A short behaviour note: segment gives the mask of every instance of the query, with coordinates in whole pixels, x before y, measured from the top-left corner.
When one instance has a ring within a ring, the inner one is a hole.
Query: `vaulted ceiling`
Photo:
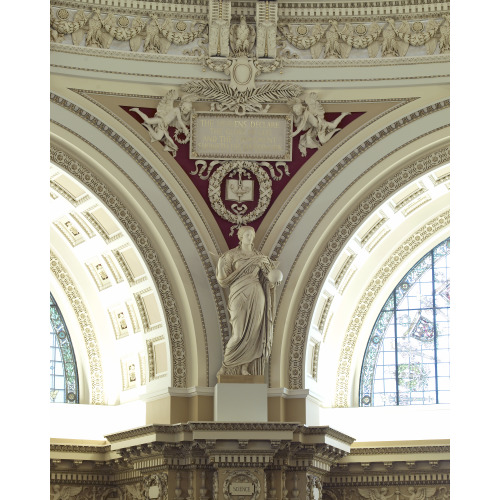
[[[219,89],[231,79],[224,71],[203,50],[212,2],[145,3],[140,9],[119,2],[92,12],[93,2],[52,1],[51,5],[51,289],[73,334],[80,362],[83,402],[114,404],[192,387],[214,387],[229,333],[224,292],[215,279],[217,257],[238,242],[234,230],[236,213],[230,209],[221,187],[228,174],[219,158],[193,156],[192,142],[168,129],[177,149],[175,156],[150,135],[135,107],[151,118],[167,91],[176,90],[178,107],[189,83],[211,82]],[[270,84],[289,84],[301,89],[301,99],[314,93],[324,109],[324,120],[333,122],[343,114],[336,133],[317,149],[308,148],[302,156],[298,134],[291,143],[291,161],[260,166],[252,178],[261,194],[248,202],[249,224],[256,229],[255,245],[278,262],[285,276],[278,295],[274,341],[269,372],[269,387],[290,390],[310,389],[325,406],[356,406],[360,365],[369,331],[388,293],[410,266],[449,233],[449,54],[445,44],[449,7],[447,3],[385,2],[383,10],[373,2],[348,2],[351,8],[291,1],[278,4],[279,66],[262,70],[255,78],[256,89]],[[231,2],[233,26],[245,15],[251,25],[256,20],[253,2]],[[268,114],[291,114],[289,99],[275,95],[269,102]],[[193,111],[207,114],[219,98],[206,94],[194,99]],[[164,32],[154,49],[147,27],[155,25]],[[127,377],[130,364],[138,368],[136,381]],[[266,204],[261,200],[264,180],[270,191]],[[318,21],[324,35],[314,38]],[[337,33],[337,46],[325,33]]]

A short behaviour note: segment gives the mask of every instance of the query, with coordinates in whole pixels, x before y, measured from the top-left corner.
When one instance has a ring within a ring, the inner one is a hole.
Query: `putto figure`
[[[313,149],[318,148],[329,140],[340,128],[337,127],[344,117],[351,114],[348,112],[344,112],[332,122],[329,122],[324,119],[324,109],[320,102],[318,102],[316,93],[310,93],[305,97],[303,102],[300,98],[295,98],[289,101],[289,105],[292,109],[294,122],[296,129],[292,134],[292,138],[303,131],[307,132],[300,137],[299,146],[302,156],[306,156],[307,152],[307,148]]]
[[[182,97],[179,106],[175,107],[174,102],[177,97],[177,92],[174,90],[169,90],[159,103],[155,115],[151,118],[137,108],[132,108],[129,110],[139,114],[144,121],[143,124],[147,129],[151,138],[151,142],[160,141],[164,140],[164,150],[170,152],[174,157],[179,147],[170,136],[168,132],[168,127],[176,127],[174,137],[179,143],[184,144],[188,142],[190,138],[190,132],[187,125],[189,122],[192,109],[192,102],[198,98],[194,95],[186,95]],[[186,136],[181,140],[178,133],[182,133]]]
[[[249,226],[242,226],[238,231],[239,245],[223,254],[218,261],[217,272],[217,280],[223,288],[229,287],[228,312],[229,310],[232,333],[225,350],[223,364],[217,375],[227,374],[232,375],[263,375],[265,367],[270,355],[273,336],[275,289],[281,282],[283,275],[277,268],[278,263],[270,260],[267,256],[255,250],[253,243],[255,236],[255,230]]]

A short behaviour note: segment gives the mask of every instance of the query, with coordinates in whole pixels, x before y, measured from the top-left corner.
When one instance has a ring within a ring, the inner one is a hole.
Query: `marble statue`
[[[223,254],[219,259],[217,269],[217,280],[222,287],[229,287],[228,312],[229,310],[232,333],[225,350],[223,363],[218,375],[226,374],[233,375],[263,375],[265,366],[270,354],[273,336],[275,288],[281,283],[283,275],[277,268],[278,263],[271,260],[265,255],[255,250],[253,243],[255,236],[255,230],[249,226],[241,226],[238,231],[239,245]]]
[[[190,139],[190,133],[188,125],[192,109],[192,102],[198,96],[190,95],[184,95],[181,99],[179,106],[174,107],[174,102],[177,97],[176,90],[169,90],[166,95],[162,98],[158,106],[154,117],[150,118],[138,108],[131,108],[130,111],[137,113],[143,120],[143,124],[147,129],[151,138],[151,142],[164,140],[164,150],[170,152],[174,157],[179,147],[170,136],[168,130],[169,127],[176,127],[174,137],[179,143],[184,144]],[[181,132],[186,136],[181,140],[178,136]]]
[[[305,98],[303,103],[300,98],[295,98],[290,101],[288,105],[292,108],[294,124],[297,128],[292,134],[292,138],[304,130],[305,134],[300,137],[299,146],[302,156],[306,156],[307,152],[307,148],[313,149],[318,148],[329,140],[340,128],[337,127],[344,117],[350,114],[350,112],[344,112],[332,122],[329,122],[324,119],[325,112],[323,107],[317,99],[317,93],[310,93]]]

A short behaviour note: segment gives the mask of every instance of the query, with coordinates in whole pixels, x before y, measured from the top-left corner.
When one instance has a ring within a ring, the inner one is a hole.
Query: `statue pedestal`
[[[259,375],[252,376],[234,375],[219,375],[218,382],[215,386],[214,399],[214,422],[268,422],[267,394],[267,385],[263,376]]]

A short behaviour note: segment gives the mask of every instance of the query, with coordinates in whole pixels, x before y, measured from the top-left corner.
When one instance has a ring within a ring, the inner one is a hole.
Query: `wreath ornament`
[[[272,194],[272,182],[269,176],[259,163],[250,161],[240,160],[235,161],[219,162],[221,165],[213,174],[209,180],[208,194],[212,208],[222,218],[232,223],[230,230],[230,237],[239,227],[257,219],[263,215],[269,206]],[[231,205],[231,211],[227,209],[221,197],[221,186],[226,176],[231,176],[237,173],[242,174],[248,174],[249,172],[254,174],[257,179],[259,186],[259,199],[256,208],[246,214],[247,206],[235,203]]]

